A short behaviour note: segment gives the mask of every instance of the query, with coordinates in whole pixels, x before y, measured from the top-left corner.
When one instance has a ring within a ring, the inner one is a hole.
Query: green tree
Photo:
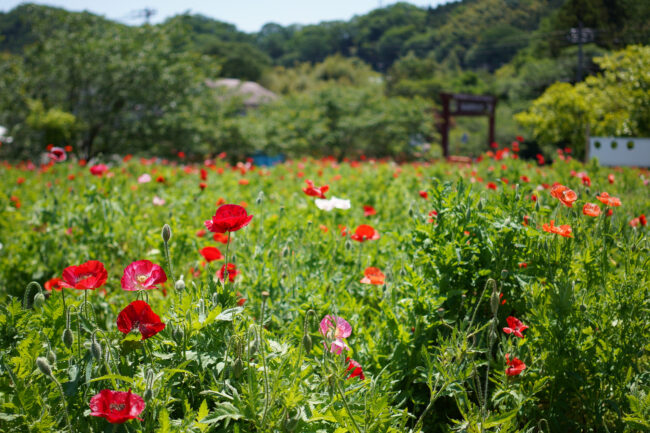
[[[535,100],[528,110],[517,115],[516,119],[524,126],[531,130],[535,138],[544,146],[567,145],[573,146],[579,156],[584,154],[587,130],[593,135],[634,136],[650,136],[650,46],[630,46],[630,47],[607,56],[596,58],[596,63],[603,69],[603,73],[589,77],[583,82],[572,85],[565,83],[557,83],[549,87],[542,96]]]

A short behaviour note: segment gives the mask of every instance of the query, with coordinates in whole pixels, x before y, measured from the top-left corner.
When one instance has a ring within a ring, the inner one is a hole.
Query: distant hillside
[[[566,39],[570,29],[581,25],[594,30],[595,44],[608,49],[619,48],[630,43],[648,43],[650,39],[650,2],[631,0],[463,0],[429,8],[422,8],[406,3],[398,3],[357,16],[348,21],[332,21],[315,24],[283,26],[269,22],[257,33],[248,34],[240,31],[234,25],[199,15],[178,15],[157,26],[184,26],[187,39],[179,43],[179,49],[210,55],[223,59],[221,75],[253,80],[259,79],[264,69],[272,65],[292,66],[304,62],[320,62],[329,56],[339,54],[348,57],[358,57],[378,71],[387,71],[397,60],[410,54],[463,69],[493,71],[510,61],[522,49],[533,50],[533,56],[555,57],[571,43]],[[33,27],[56,28],[69,16],[77,16],[79,20],[100,22],[106,25],[111,22],[88,13],[76,13],[45,6],[26,4],[0,15],[0,51],[20,52],[23,46],[35,42]]]

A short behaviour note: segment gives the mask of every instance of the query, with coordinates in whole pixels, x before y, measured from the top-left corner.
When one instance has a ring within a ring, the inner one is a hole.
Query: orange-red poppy
[[[558,234],[564,237],[572,237],[571,232],[572,234],[572,230],[570,226],[568,225],[555,226],[554,224],[554,220],[550,220],[550,225],[544,223],[542,229],[548,232]]]
[[[366,284],[383,285],[385,281],[385,276],[380,269],[373,267],[367,267],[364,272],[364,278],[359,282]]]
[[[621,201],[619,198],[610,196],[607,192],[604,192],[600,194],[602,195],[597,195],[597,199],[600,201],[604,204],[609,206],[616,207],[621,206]]]
[[[560,200],[564,205],[568,207],[572,207],[573,203],[577,200],[577,195],[574,191],[563,185],[559,184],[555,184],[551,189],[551,195],[556,198]]]
[[[596,217],[600,215],[601,211],[600,207],[596,204],[592,203],[586,203],[583,207],[583,214],[589,216]]]

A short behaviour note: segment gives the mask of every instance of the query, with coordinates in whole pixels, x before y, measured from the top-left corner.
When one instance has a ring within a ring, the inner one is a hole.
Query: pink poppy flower
[[[157,206],[163,206],[166,202],[165,200],[157,196],[156,195],[153,199],[153,204]]]
[[[104,164],[98,164],[91,166],[89,170],[91,174],[96,176],[101,177],[104,173],[108,171],[108,166]]]
[[[320,323],[319,331],[327,340],[331,341],[330,351],[333,353],[340,354],[344,350],[350,350],[345,341],[343,340],[351,335],[352,329],[349,323],[344,319],[336,316],[326,315]],[[327,341],[322,343],[327,347]]]
[[[90,399],[91,416],[104,417],[109,422],[115,424],[120,424],[132,419],[143,420],[137,416],[145,409],[145,403],[142,397],[129,391],[127,392],[104,389]]]
[[[156,289],[158,284],[164,283],[168,279],[163,269],[158,265],[146,260],[141,260],[139,261],[134,261],[125,268],[121,281],[121,285],[124,290],[131,291]]]
[[[67,158],[67,154],[65,150],[63,148],[59,147],[52,147],[49,153],[48,152],[48,157],[52,160],[58,162],[62,162],[66,160]]]
[[[520,320],[512,316],[506,318],[508,326],[503,328],[503,331],[507,334],[513,334],[517,337],[524,338],[522,332],[528,328],[528,326],[524,325]]]
[[[138,177],[138,183],[146,183],[151,182],[152,178],[149,174],[145,173]]]

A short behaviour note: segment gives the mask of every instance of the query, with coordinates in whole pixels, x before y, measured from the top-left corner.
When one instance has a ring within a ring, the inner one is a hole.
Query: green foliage
[[[66,431],[66,408],[74,431],[101,432],[112,429],[106,420],[88,415],[88,400],[102,389],[129,390],[146,398],[142,421],[130,420],[124,429],[133,432],[322,432],[470,432],[579,431],[591,425],[594,431],[641,432],[647,425],[648,401],[648,227],[630,227],[629,220],[649,211],[645,170],[617,168],[613,185],[607,180],[611,170],[566,159],[541,168],[508,157],[464,166],[446,164],[400,164],[388,161],[338,163],[329,159],[292,161],[274,167],[252,169],[219,162],[183,165],[135,161],[110,165],[111,176],[93,177],[71,157],[69,161],[33,172],[25,165],[1,165],[0,278],[0,422],[4,431]],[[201,264],[200,247],[218,245],[209,234],[197,234],[214,212],[214,203],[221,197],[231,203],[245,202],[253,220],[247,228],[233,233],[227,255],[240,271],[233,284],[221,284],[214,276],[222,261]],[[92,259],[102,260],[109,272],[105,291],[49,291],[41,308],[31,300],[42,285],[67,267]],[[124,335],[116,329],[116,316],[127,304],[138,298],[147,300],[167,327],[144,343],[136,334]],[[326,351],[316,325],[327,313],[345,318],[353,326],[346,354],[361,364],[366,379],[350,378],[345,358]],[[163,266],[169,279],[161,291],[131,292],[120,289],[120,279],[127,264],[143,258]],[[330,187],[328,194],[351,199],[351,210],[321,211],[301,190],[305,178]],[[623,202],[610,216],[588,217],[579,209],[604,189]],[[569,209],[537,186],[558,181],[576,191],[579,200]],[[382,237],[362,243],[342,237],[338,225],[353,229],[361,223],[371,224]],[[522,339],[501,332],[511,314],[529,326]],[[367,266],[380,268],[387,278],[382,286],[359,283]],[[540,227],[551,220],[572,226],[572,239],[548,233]],[[522,360],[528,366],[519,376],[506,376],[505,353]],[[168,265],[160,228],[166,221],[172,228],[168,245],[174,274]],[[47,357],[53,376],[45,375],[35,366],[37,357]],[[586,187],[570,171],[587,171],[593,185]],[[164,177],[165,182],[137,183],[142,173]],[[208,188],[198,188],[200,168],[206,170]],[[363,204],[375,206],[377,215],[363,216]],[[165,206],[151,206],[153,196],[165,198]],[[102,357],[93,356],[93,339],[101,346]],[[306,333],[313,342],[310,352],[302,345]],[[70,345],[62,340],[66,327],[73,338]],[[341,96],[324,88],[322,98]],[[173,288],[182,275],[184,289]],[[485,189],[486,182],[494,182],[497,190]],[[429,193],[426,201],[418,195],[420,189]],[[21,199],[18,208],[10,196]]]
[[[586,133],[597,136],[645,136],[650,134],[650,76],[648,72],[650,65],[650,48],[642,46],[631,46],[626,49],[594,60],[603,70],[602,74],[589,77],[584,81],[573,86],[567,83],[558,83],[551,86],[533,104],[526,112],[518,114],[515,118],[523,125],[531,129],[535,139],[545,146],[570,146],[576,150],[579,156],[584,154]]]

